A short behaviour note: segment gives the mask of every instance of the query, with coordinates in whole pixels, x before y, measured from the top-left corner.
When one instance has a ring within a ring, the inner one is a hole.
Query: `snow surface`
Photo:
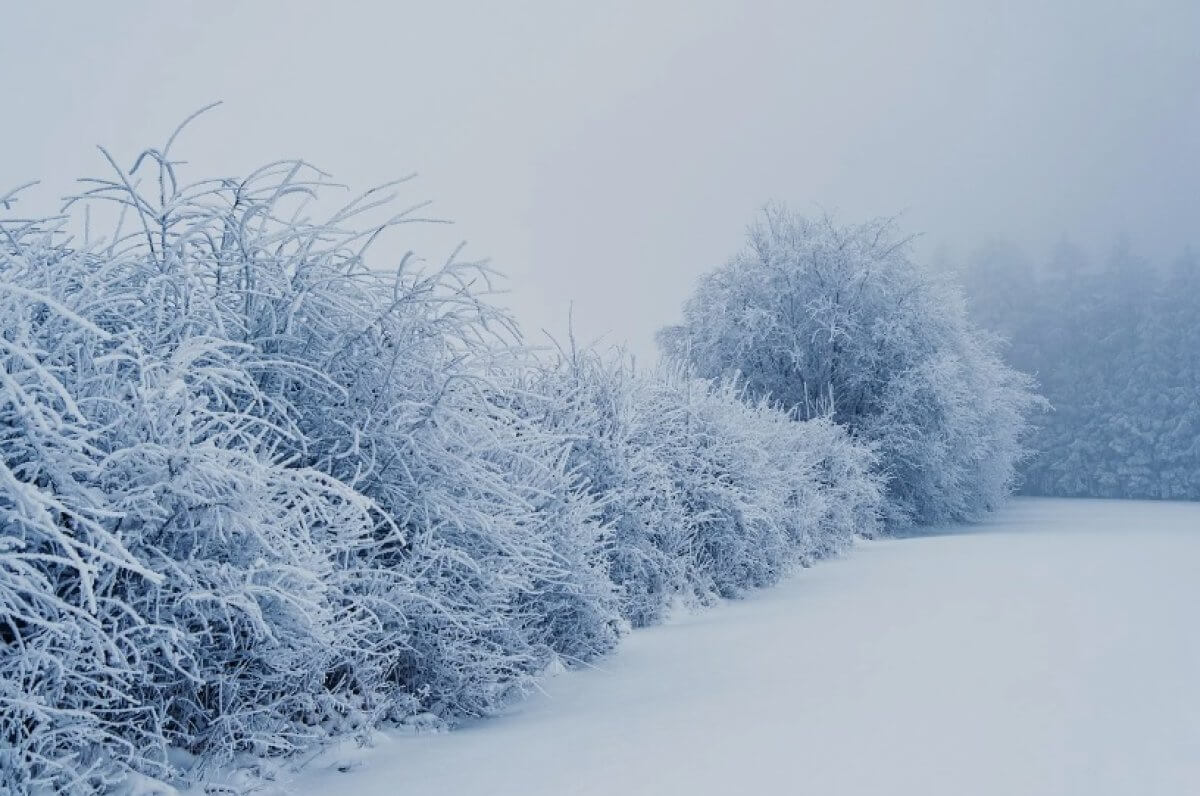
[[[597,668],[547,679],[544,692],[515,705],[510,714],[450,733],[384,737],[370,750],[328,752],[310,763],[285,790],[304,794],[582,794],[987,794],[1174,795],[1200,793],[1200,642],[1195,615],[1200,601],[1200,504],[1021,499],[979,526],[948,528],[917,537],[864,543],[844,558],[800,573],[778,587],[657,628],[636,632]]]

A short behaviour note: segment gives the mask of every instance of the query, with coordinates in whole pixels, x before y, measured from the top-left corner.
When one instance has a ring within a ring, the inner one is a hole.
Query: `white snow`
[[[800,573],[776,588],[661,627],[636,632],[596,669],[560,675],[504,716],[447,734],[387,737],[355,756],[325,754],[282,787],[294,793],[516,795],[569,794],[910,794],[922,796],[1200,794],[1200,636],[1195,615],[1200,602],[1200,504],[1022,499],[979,526],[946,529],[929,536],[864,543],[845,557]]]

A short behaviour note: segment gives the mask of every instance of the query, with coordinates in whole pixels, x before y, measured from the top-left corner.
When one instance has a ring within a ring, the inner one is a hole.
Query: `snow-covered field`
[[[567,794],[809,794],[1018,795],[1200,794],[1200,504],[1020,499],[982,525],[871,543],[744,600],[635,634],[597,669],[556,676],[508,715],[447,734],[386,738],[362,753],[324,754],[282,787],[296,793],[560,795]]]

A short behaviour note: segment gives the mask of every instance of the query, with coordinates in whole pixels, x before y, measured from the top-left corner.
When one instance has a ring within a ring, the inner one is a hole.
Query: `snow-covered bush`
[[[35,785],[82,789],[105,771],[109,755],[135,757],[139,746],[152,738],[155,716],[137,704],[130,694],[140,678],[128,659],[138,654],[141,640],[131,637],[144,623],[135,617],[127,623],[128,607],[111,592],[123,582],[144,581],[147,589],[166,580],[148,568],[125,545],[107,499],[95,482],[103,451],[96,448],[97,427],[88,417],[94,402],[73,387],[94,361],[121,357],[109,335],[86,317],[88,299],[77,288],[87,280],[57,277],[56,266],[65,254],[46,243],[51,232],[42,223],[17,221],[4,224],[0,235],[0,485],[0,786],[18,790]]]
[[[970,324],[958,292],[914,263],[886,220],[855,227],[839,227],[827,219],[815,222],[772,208],[750,232],[748,246],[724,266],[707,275],[685,307],[683,324],[663,330],[659,338],[669,358],[691,364],[702,377],[737,377],[752,396],[767,396],[807,416],[826,413],[877,448],[881,471],[889,481],[889,517],[892,523],[933,522],[969,518],[995,505],[1010,489],[1015,465],[1025,453],[1022,443],[1028,414],[1038,403],[1028,378],[1003,365],[993,341]]]
[[[870,449],[847,439],[845,432],[823,417],[796,423],[795,416],[764,399],[749,400],[741,387],[728,380],[712,383],[671,372],[660,381],[675,388],[659,392],[661,415],[666,416],[670,405],[682,407],[662,433],[676,443],[668,448],[671,475],[684,500],[686,518],[693,528],[690,553],[694,562],[693,587],[699,596],[735,597],[750,588],[773,584],[793,562],[808,563],[844,548],[856,533],[869,535],[875,532],[879,503],[878,481],[869,473],[873,458]],[[851,521],[830,511],[834,488],[852,493],[859,501]],[[839,472],[845,479],[835,487],[828,479],[830,472]]]
[[[532,422],[572,440],[567,466],[579,475],[583,485],[596,502],[606,534],[601,550],[609,580],[617,585],[621,615],[638,627],[659,620],[670,597],[687,591],[688,563],[686,557],[688,527],[683,503],[671,486],[661,433],[665,430],[640,402],[647,397],[644,380],[618,360],[606,361],[591,352],[528,369],[514,393],[523,397],[524,409]]]
[[[530,375],[527,391],[553,398],[541,421],[574,438],[570,461],[596,499],[609,532],[606,546],[610,577],[618,586],[624,617],[637,626],[656,623],[677,598],[708,601],[772,583],[795,562],[807,563],[843,548],[854,535],[874,532],[880,503],[880,485],[870,473],[874,454],[825,418],[796,423],[794,416],[762,400],[750,402],[733,383],[709,383],[672,368],[639,374],[626,359],[574,352]]]
[[[5,376],[0,395],[0,520],[4,527],[0,588],[4,647],[0,659],[7,780],[86,790],[97,785],[92,759],[164,772],[167,746],[181,747],[211,762],[241,751],[270,753],[369,721],[433,711],[444,717],[488,712],[555,654],[589,658],[614,644],[618,621],[612,589],[594,549],[603,533],[592,502],[565,464],[565,440],[525,422],[484,383],[508,321],[479,298],[480,267],[453,262],[433,272],[376,273],[365,266],[364,249],[397,217],[364,233],[351,229],[355,218],[387,199],[370,193],[319,223],[308,222],[293,201],[317,195],[322,176],[302,163],[275,164],[244,178],[180,185],[168,149],[144,153],[131,173],[155,167],[145,193],[120,169],[75,203],[113,201],[135,222],[132,235],[117,234],[104,248],[75,242],[47,223],[6,222],[0,270]]]
[[[0,772],[12,783],[81,790],[97,787],[113,764],[130,764],[153,773],[165,772],[168,743],[212,757],[240,750],[279,751],[313,735],[319,723],[346,715],[373,696],[365,638],[376,618],[367,594],[346,587],[345,562],[380,535],[400,533],[361,493],[290,456],[285,441],[296,438],[295,413],[285,400],[259,389],[257,375],[265,367],[252,346],[223,334],[214,302],[180,250],[150,241],[140,248],[77,249],[46,224],[8,224],[0,269],[4,308],[5,381],[1,395],[0,467],[6,474],[0,499],[5,555],[0,578],[0,618],[6,629],[0,663],[6,758]]]
[[[324,175],[302,162],[277,162],[244,177],[183,183],[169,144],[92,181],[60,219],[0,221],[0,789],[93,792],[131,770],[167,779],[248,753],[272,755],[383,723],[489,714],[552,662],[586,661],[611,649],[627,624],[652,624],[679,598],[706,601],[773,582],[791,564],[809,562],[874,529],[881,501],[873,450],[824,417],[804,421],[727,381],[712,383],[675,370],[638,374],[622,360],[575,355],[541,365],[526,355],[512,322],[488,302],[488,271],[453,258],[440,268],[421,269],[407,256],[390,273],[367,266],[370,244],[413,217],[411,209],[372,225],[365,219],[390,207],[388,191],[371,191],[313,221],[330,194]],[[80,216],[101,220],[112,206],[117,227],[106,241],[70,236]],[[190,757],[197,767],[181,773],[171,763]]]

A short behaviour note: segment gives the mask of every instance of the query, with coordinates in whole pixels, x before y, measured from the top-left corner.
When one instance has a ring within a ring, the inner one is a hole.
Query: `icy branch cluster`
[[[368,267],[368,249],[380,234],[415,217],[410,209],[372,226],[361,220],[390,206],[388,191],[372,191],[314,221],[307,214],[329,196],[324,175],[302,162],[273,163],[244,178],[181,183],[169,144],[87,185],[62,218],[0,222],[0,787],[91,793],[134,771],[161,778],[180,777],[179,760],[215,765],[241,754],[284,755],[323,739],[391,723],[489,714],[553,661],[586,661],[612,648],[626,627],[656,622],[675,600],[708,601],[772,582],[794,563],[806,564],[876,530],[884,506],[876,448],[826,416],[806,420],[729,380],[703,381],[681,370],[639,373],[623,360],[573,351],[552,362],[527,356],[509,319],[487,302],[487,269],[453,259],[439,269],[417,269],[408,257],[390,274]],[[71,236],[81,208],[112,206],[121,222],[106,241]]]
[[[641,374],[625,360],[572,352],[554,365],[528,371],[521,394],[538,396],[540,425],[560,431],[570,442],[568,465],[585,476],[584,488],[597,507],[606,535],[603,546],[609,576],[618,586],[621,615],[637,627],[659,622],[673,597],[686,596],[705,602],[717,597],[736,597],[748,588],[770,585],[793,563],[806,564],[846,547],[855,535],[875,534],[881,507],[881,484],[872,474],[875,454],[826,417],[803,422],[765,400],[751,400],[733,381],[706,382],[674,368]]]

